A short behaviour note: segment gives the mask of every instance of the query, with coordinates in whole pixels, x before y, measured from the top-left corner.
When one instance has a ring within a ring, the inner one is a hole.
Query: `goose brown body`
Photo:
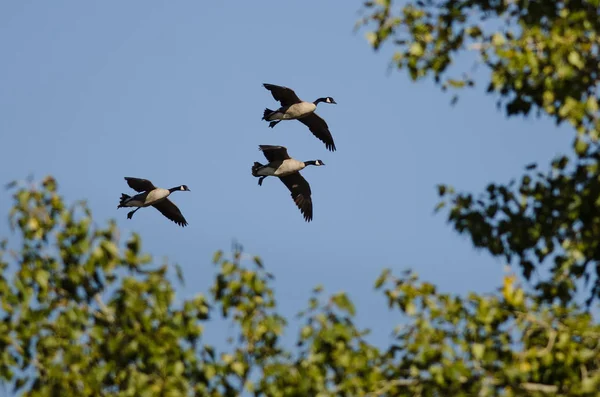
[[[274,99],[280,102],[281,106],[278,110],[265,109],[263,113],[263,120],[269,121],[269,127],[273,127],[283,120],[297,120],[307,126],[314,136],[323,142],[328,150],[335,151],[336,147],[328,126],[324,119],[315,113],[318,103],[323,103],[336,104],[336,101],[331,97],[327,97],[319,98],[313,102],[302,101],[291,88],[266,83],[262,85],[270,91]]]
[[[283,182],[290,192],[293,200],[301,212],[305,220],[309,223],[313,218],[313,208],[310,185],[299,172],[308,165],[321,166],[325,164],[320,160],[301,161],[291,158],[288,154],[286,148],[282,146],[266,145],[259,145],[259,149],[262,151],[269,163],[264,165],[256,161],[252,167],[252,175],[259,178],[259,185],[262,185],[263,180],[269,176],[277,177]]]
[[[131,219],[136,211],[142,208],[152,206],[167,218],[179,225],[183,227],[188,225],[187,221],[177,206],[168,198],[170,194],[176,191],[191,191],[186,185],[180,185],[170,189],[158,188],[150,181],[146,179],[129,177],[125,177],[125,180],[132,189],[140,193],[136,195],[132,196],[122,193],[120,202],[117,208],[130,207],[138,207],[128,213],[127,218]]]

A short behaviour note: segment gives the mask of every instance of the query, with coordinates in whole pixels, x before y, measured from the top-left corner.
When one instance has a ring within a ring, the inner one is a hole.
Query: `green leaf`
[[[582,59],[580,55],[575,51],[571,51],[568,56],[568,61],[579,69],[583,69],[584,68],[584,64]]]
[[[424,48],[422,44],[419,42],[415,42],[410,46],[409,51],[410,54],[418,57],[422,56],[424,52]]]
[[[220,261],[223,255],[223,251],[219,250],[220,251],[216,251],[213,257],[213,264],[218,264]]]
[[[244,364],[242,362],[236,361],[231,364],[231,367],[234,373],[237,375],[241,377],[244,374],[245,370]]]
[[[380,289],[382,285],[386,282],[388,278],[391,273],[391,269],[387,268],[388,269],[384,269],[380,275],[376,280],[374,288],[376,289]]]
[[[448,79],[447,82],[449,85],[455,88],[463,88],[466,84],[466,82],[462,80]]]
[[[589,114],[595,115],[598,111],[598,100],[597,98],[593,96],[589,96],[586,102],[586,107]]]
[[[477,360],[482,360],[485,350],[485,346],[482,344],[478,343],[474,343],[471,348],[472,350],[473,357]]]
[[[182,268],[179,264],[175,264],[175,268],[178,281],[183,285],[184,283],[185,285],[185,281]]]
[[[589,147],[589,144],[582,139],[578,138],[577,138],[575,146],[575,150],[578,155],[580,156],[584,156],[586,153]]]
[[[440,201],[434,208],[434,212],[438,212],[445,207],[447,203],[443,201]]]
[[[345,293],[339,293],[334,295],[331,299],[334,304],[340,309],[348,312],[351,316],[355,316],[355,308],[354,306]]]
[[[505,37],[502,33],[498,32],[492,35],[492,44],[496,46],[501,46],[506,43]]]
[[[307,339],[311,336],[313,332],[313,328],[311,326],[307,325],[301,328],[301,338],[303,339]]]
[[[416,312],[416,306],[415,304],[411,299],[405,306],[404,310],[406,314],[410,316],[414,316]]]
[[[38,269],[35,273],[35,274],[34,278],[37,284],[45,291],[48,287],[48,282],[50,275],[47,271],[42,269]]]

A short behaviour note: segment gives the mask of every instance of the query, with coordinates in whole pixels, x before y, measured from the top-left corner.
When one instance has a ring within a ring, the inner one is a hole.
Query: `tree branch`
[[[366,394],[366,397],[374,397],[382,395],[389,391],[393,388],[398,386],[401,387],[408,387],[417,385],[424,382],[418,379],[397,379],[385,383],[381,388]],[[525,382],[515,386],[527,392],[538,392],[546,394],[553,394],[558,392],[558,386],[554,385],[541,384],[539,383]],[[502,383],[495,379],[493,379],[488,383],[497,387],[502,387]]]
[[[519,385],[521,386],[519,387],[526,391],[531,392],[539,392],[549,394],[553,394],[557,392],[558,392],[558,386],[554,385],[549,385],[534,383],[526,382]]]
[[[98,305],[100,310],[105,316],[107,320],[111,323],[114,323],[115,320],[113,315],[110,310],[105,304],[102,299],[98,292],[94,295],[94,299]]]
[[[398,386],[405,387],[417,385],[420,381],[416,379],[397,379],[385,383],[382,387],[372,392],[367,394],[366,397],[374,397],[379,396],[384,394],[394,387]]]

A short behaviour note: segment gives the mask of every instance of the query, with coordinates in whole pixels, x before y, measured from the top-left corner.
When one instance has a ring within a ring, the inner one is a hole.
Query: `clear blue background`
[[[489,182],[506,182],[534,160],[546,165],[555,154],[566,151],[573,135],[565,128],[561,132],[549,121],[515,119],[510,121],[495,107],[495,97],[483,95],[484,84],[464,93],[456,106],[430,82],[412,83],[405,72],[387,72],[390,51],[372,52],[365,38],[365,31],[353,32],[362,1],[243,2],[51,1],[22,1],[0,2],[0,184],[34,175],[37,180],[52,173],[69,202],[86,198],[98,223],[116,217],[125,237],[134,231],[141,234],[145,248],[160,263],[165,257],[183,266],[187,284],[179,289],[180,298],[207,291],[215,270],[210,261],[216,249],[229,250],[233,238],[241,243],[249,254],[259,254],[276,278],[275,287],[281,311],[290,316],[305,307],[311,289],[321,282],[329,293],[346,290],[357,305],[359,325],[373,329],[372,341],[383,345],[400,316],[388,310],[383,296],[373,291],[373,282],[385,266],[397,273],[409,267],[447,293],[490,292],[501,285],[504,263],[474,250],[466,237],[458,236],[446,223],[444,214],[434,215],[437,183],[448,183],[460,190],[481,192]],[[302,160],[321,159],[327,166],[303,171],[313,190],[314,222],[305,223],[283,184],[269,177],[260,188],[249,171],[253,161],[264,161],[258,144],[286,145],[291,155]],[[332,95],[339,105],[320,105],[318,111],[328,122],[339,151],[331,153],[297,121],[285,122],[270,130],[261,118],[264,108],[278,105],[261,85],[265,82],[292,87],[305,100]],[[131,193],[123,176],[144,177],[165,188],[187,183],[192,193],[176,193],[171,197],[187,218],[190,227],[180,228],[152,208],[141,210],[129,221],[125,210],[116,208],[121,192]],[[2,189],[0,193],[0,214],[5,217],[11,204],[10,193]],[[210,341],[220,340],[221,325],[214,325],[207,335]],[[0,221],[0,236],[11,236],[7,221]]]

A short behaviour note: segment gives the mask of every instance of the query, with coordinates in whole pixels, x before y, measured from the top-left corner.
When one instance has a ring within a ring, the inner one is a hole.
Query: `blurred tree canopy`
[[[523,276],[529,280],[534,273],[537,278],[533,284],[539,298],[568,304],[580,289],[587,291],[587,305],[600,297],[600,150],[598,144],[600,125],[597,88],[600,78],[600,0],[568,0],[546,1],[524,0],[423,0],[403,2],[380,0],[365,2],[366,15],[357,25],[372,27],[367,36],[373,48],[378,49],[387,42],[397,47],[391,63],[400,69],[406,69],[414,80],[430,77],[444,90],[477,87],[475,79],[465,70],[454,70],[455,58],[462,56],[487,69],[485,91],[497,97],[497,104],[504,107],[507,116],[527,115],[531,112],[554,119],[557,124],[567,121],[576,132],[572,151],[556,158],[546,173],[536,170],[537,164],[529,165],[523,176],[506,184],[490,184],[482,194],[457,194],[451,186],[439,185],[439,192],[443,199],[439,206],[449,205],[449,221],[458,232],[469,235],[474,245],[521,267]]]
[[[486,296],[472,294],[464,298],[437,292],[434,285],[421,281],[410,271],[396,278],[386,269],[375,282],[390,307],[401,314],[405,324],[393,331],[390,345],[381,349],[367,341],[368,331],[356,327],[354,305],[343,292],[328,296],[317,286],[301,316],[301,329],[290,330],[286,318],[278,312],[270,275],[258,257],[244,262],[241,249],[236,249],[230,259],[218,251],[212,259],[218,270],[210,291],[175,304],[175,287],[167,276],[168,265],[156,265],[142,250],[138,235],[130,236],[122,243],[114,222],[97,227],[84,201],[68,206],[58,192],[56,180],[49,176],[39,184],[16,187],[10,221],[17,235],[15,250],[5,240],[0,251],[0,385],[28,396],[236,396],[244,393],[259,396],[397,396],[596,395],[600,387],[600,326],[575,304],[561,305],[537,300],[520,287],[513,276],[507,276],[501,289]],[[203,329],[219,316],[232,325],[235,337],[220,346],[229,346],[219,351],[214,341],[203,340]],[[295,349],[283,344],[280,338],[285,331],[298,334]]]
[[[402,2],[380,0],[365,2],[366,17],[359,23],[370,28],[368,36],[374,49],[389,41],[398,48],[391,62],[417,80],[431,76],[443,89],[477,87],[476,81],[463,71],[451,77],[454,58],[462,53],[477,54],[475,61],[490,68],[486,91],[496,96],[509,116],[535,113],[570,123],[577,132],[572,153],[556,158],[545,173],[530,164],[521,178],[505,185],[493,183],[482,194],[456,193],[449,185],[438,186],[451,224],[460,233],[470,234],[474,245],[517,265],[534,288],[522,288],[515,275],[507,275],[496,292],[464,297],[442,293],[410,271],[396,276],[386,269],[374,282],[392,312],[398,313],[403,325],[389,331],[392,337],[388,346],[377,346],[368,341],[368,330],[356,327],[354,305],[344,292],[327,296],[319,286],[308,299],[299,330],[288,326],[290,315],[278,312],[272,278],[258,257],[247,261],[239,246],[229,257],[220,251],[212,258],[217,271],[210,291],[179,302],[166,265],[158,265],[144,252],[137,234],[122,239],[113,221],[99,227],[85,202],[65,203],[52,176],[36,184],[12,184],[14,206],[8,217],[14,235],[0,244],[0,389],[29,396],[235,396],[239,395],[274,396],[597,396],[600,389],[600,324],[575,299],[576,292],[587,284],[588,305],[600,296],[600,198],[598,133],[598,1],[453,0]],[[204,338],[204,330],[220,317],[232,325],[235,337],[222,343]],[[283,343],[282,334],[297,334],[294,347]]]

